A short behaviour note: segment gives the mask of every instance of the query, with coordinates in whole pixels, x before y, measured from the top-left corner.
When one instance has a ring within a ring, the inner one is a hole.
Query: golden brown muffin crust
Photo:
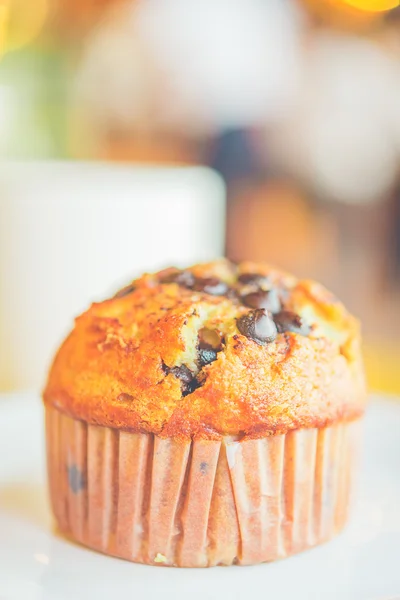
[[[322,427],[340,420],[352,420],[363,412],[365,389],[361,358],[358,323],[330,293],[316,282],[300,281],[287,274],[263,264],[243,263],[238,265],[223,260],[192,267],[183,271],[168,269],[152,275],[146,274],[122,290],[113,298],[93,305],[76,320],[74,329],[59,349],[50,372],[43,399],[73,417],[95,424],[174,437],[203,437],[211,439],[226,435],[254,437],[276,434],[303,427]],[[268,296],[274,314],[254,307]],[[265,340],[265,323],[269,326],[272,339]],[[264,333],[257,339],[258,321]]]

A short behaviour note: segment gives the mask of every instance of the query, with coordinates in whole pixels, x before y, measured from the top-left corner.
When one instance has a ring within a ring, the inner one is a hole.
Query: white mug
[[[91,302],[105,297],[143,271],[151,271],[173,264],[179,266],[213,258],[222,254],[224,248],[225,196],[223,183],[216,173],[203,167],[138,167],[96,163],[52,162],[6,163],[0,164],[0,391],[41,388],[49,363],[59,343],[72,327],[74,317],[85,309]]]

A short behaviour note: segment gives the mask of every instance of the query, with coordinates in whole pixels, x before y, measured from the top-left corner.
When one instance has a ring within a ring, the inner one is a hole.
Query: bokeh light
[[[32,41],[40,32],[46,19],[49,8],[48,0],[36,0],[32,1],[22,0],[0,0],[0,52],[2,53],[18,49]]]
[[[344,2],[352,6],[361,10],[369,11],[374,12],[380,12],[389,10],[395,8],[399,6],[399,0],[341,0]]]

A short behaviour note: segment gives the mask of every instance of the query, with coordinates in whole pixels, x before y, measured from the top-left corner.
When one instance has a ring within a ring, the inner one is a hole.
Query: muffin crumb
[[[165,563],[167,562],[167,558],[162,554],[161,553],[157,553],[156,557],[154,558],[154,562],[157,563]]]

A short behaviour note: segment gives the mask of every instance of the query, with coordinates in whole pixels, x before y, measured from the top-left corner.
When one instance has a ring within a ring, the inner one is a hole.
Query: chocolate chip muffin
[[[142,276],[104,302],[94,304],[76,320],[75,327],[56,355],[44,393],[49,481],[52,506],[60,530],[92,548],[136,562],[185,567],[260,563],[293,554],[330,538],[346,523],[358,438],[359,422],[364,410],[365,386],[360,350],[359,324],[335,297],[314,281],[302,281],[264,264],[242,263],[238,265],[222,260],[181,270],[174,268]]]

